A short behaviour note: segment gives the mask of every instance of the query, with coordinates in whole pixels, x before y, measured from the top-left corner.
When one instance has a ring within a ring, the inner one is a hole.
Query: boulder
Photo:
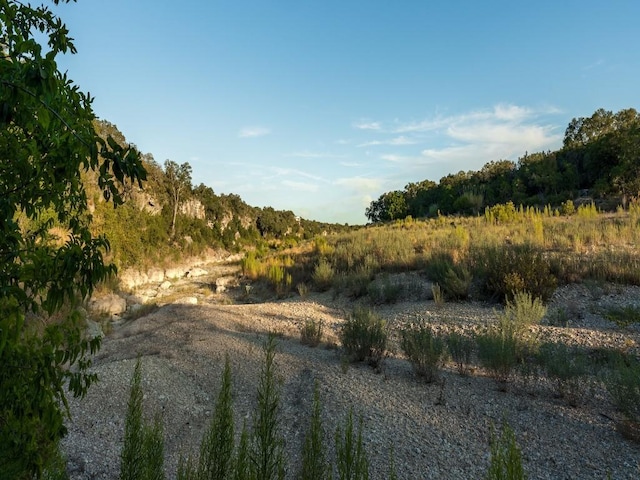
[[[183,267],[176,267],[174,268],[170,268],[165,270],[165,278],[170,279],[177,279],[185,277],[187,270]]]
[[[162,282],[165,278],[165,274],[164,270],[156,268],[152,268],[147,272],[148,282],[151,283],[158,283]]]
[[[149,283],[149,278],[147,274],[134,269],[128,269],[119,273],[118,278],[119,279],[121,288],[127,290],[131,290],[139,286]]]
[[[186,277],[189,278],[194,278],[203,276],[208,275],[209,272],[201,268],[196,267],[190,270],[186,273]]]
[[[158,287],[162,290],[167,290],[172,286],[171,282],[167,281],[165,281]]]
[[[197,305],[198,301],[197,297],[189,296],[190,297],[185,297],[178,299],[174,302],[175,304],[188,305]]]
[[[91,299],[90,306],[91,310],[105,314],[112,315],[119,315],[125,312],[127,308],[127,303],[125,299],[116,294],[109,294],[102,297]]]

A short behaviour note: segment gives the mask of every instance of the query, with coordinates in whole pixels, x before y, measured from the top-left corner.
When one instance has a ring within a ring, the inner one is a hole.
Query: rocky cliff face
[[[180,213],[187,216],[203,220],[205,219],[205,209],[203,204],[199,200],[195,199],[190,199],[185,201],[180,204]]]

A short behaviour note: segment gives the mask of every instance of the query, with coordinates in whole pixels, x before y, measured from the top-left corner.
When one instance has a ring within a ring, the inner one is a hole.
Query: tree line
[[[404,189],[383,193],[378,199],[371,202],[365,213],[370,222],[375,223],[403,219],[408,216],[415,218],[443,215],[476,215],[486,207],[509,202],[526,206],[558,205],[567,200],[573,200],[586,190],[593,199],[614,199],[613,206],[620,204],[625,205],[629,198],[640,194],[640,115],[633,107],[614,113],[600,108],[589,117],[574,118],[566,128],[563,145],[559,150],[524,154],[517,162],[502,160],[488,162],[478,171],[462,171],[442,177],[438,183],[428,180],[407,184]]]

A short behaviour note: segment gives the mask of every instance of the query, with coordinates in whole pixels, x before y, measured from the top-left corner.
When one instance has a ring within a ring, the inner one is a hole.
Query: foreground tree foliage
[[[100,339],[84,337],[84,321],[73,306],[91,293],[97,283],[114,273],[115,267],[104,264],[103,253],[110,247],[106,238],[91,236],[86,192],[81,179],[83,172],[94,171],[104,199],[120,205],[123,185],[142,182],[146,175],[136,150],[119,145],[113,138],[102,139],[96,133],[93,122],[92,99],[56,68],[57,54],[75,53],[75,48],[63,22],[45,4],[37,7],[15,1],[0,1],[0,447],[0,478],[39,478],[56,458],[58,441],[65,433],[64,419],[68,414],[65,386],[73,396],[83,396],[96,377],[89,373],[90,357],[99,347]]]

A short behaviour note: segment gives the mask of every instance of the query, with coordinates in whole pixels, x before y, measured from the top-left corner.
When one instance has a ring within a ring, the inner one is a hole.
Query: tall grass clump
[[[336,430],[335,438],[336,460],[338,476],[338,480],[368,480],[369,476],[367,455],[362,443],[362,419],[360,419],[358,432],[355,435],[353,425],[353,412],[350,410],[345,422],[344,431],[338,426]]]
[[[506,421],[503,425],[499,438],[495,433],[493,425],[491,431],[491,436],[490,447],[491,451],[490,458],[490,465],[484,480],[524,480],[526,477],[522,463],[522,453],[516,441],[515,434]]]
[[[445,344],[443,339],[439,336],[427,325],[419,325],[410,327],[402,331],[401,343],[401,347],[407,356],[412,365],[417,375],[425,379],[428,384],[438,379],[438,370],[442,367],[445,351]]]
[[[372,310],[362,307],[356,307],[344,323],[340,334],[340,338],[344,349],[347,355],[354,361],[361,362],[366,360],[372,367],[377,367],[383,359],[386,351],[387,337],[387,329],[386,322]]]
[[[450,355],[455,364],[460,375],[464,375],[468,372],[475,343],[474,339],[460,333],[452,332],[445,337],[445,342]]]
[[[521,292],[514,295],[514,301],[508,301],[503,313],[499,315],[497,323],[488,328],[486,332],[477,337],[478,351],[478,356],[481,362],[490,372],[495,379],[502,383],[508,382],[513,370],[518,364],[534,354],[536,346],[536,340],[529,330],[530,325],[538,324],[547,311],[539,299],[533,298],[529,293]]]
[[[301,343],[308,346],[313,347],[319,345],[322,339],[323,331],[323,322],[320,320],[310,319],[306,319],[301,329]]]
[[[151,425],[146,423],[143,417],[143,393],[141,385],[141,362],[138,358],[131,381],[130,395],[125,420],[125,431],[123,444],[121,452],[120,480],[164,480],[164,446],[162,425],[158,416]]]
[[[303,445],[301,471],[299,477],[300,480],[331,480],[331,466],[327,461],[326,446],[325,446],[321,415],[321,408],[318,384],[316,383],[314,389],[314,397],[310,424]]]
[[[637,432],[640,433],[640,360],[633,356],[625,354],[619,354],[615,360],[612,369],[604,376],[604,382],[607,390],[611,396],[617,408],[626,418],[629,423],[634,426]],[[637,439],[640,440],[640,435]]]
[[[280,389],[276,378],[274,358],[276,351],[276,343],[274,334],[270,334],[264,346],[265,357],[257,393],[257,409],[254,416],[252,440],[249,451],[250,468],[252,477],[261,480],[268,480],[283,479],[285,475],[284,448],[284,439],[281,432],[280,421]]]
[[[587,391],[588,383],[585,378],[590,372],[590,365],[586,354],[562,343],[546,343],[540,346],[538,353],[539,362],[549,378],[555,382],[558,395],[564,399],[568,404],[575,407],[585,402],[587,397]]]
[[[200,447],[200,453],[198,465],[198,479],[222,480],[229,477],[233,467],[234,441],[234,421],[232,399],[232,380],[230,364],[227,355],[220,390],[209,426],[203,437]]]

